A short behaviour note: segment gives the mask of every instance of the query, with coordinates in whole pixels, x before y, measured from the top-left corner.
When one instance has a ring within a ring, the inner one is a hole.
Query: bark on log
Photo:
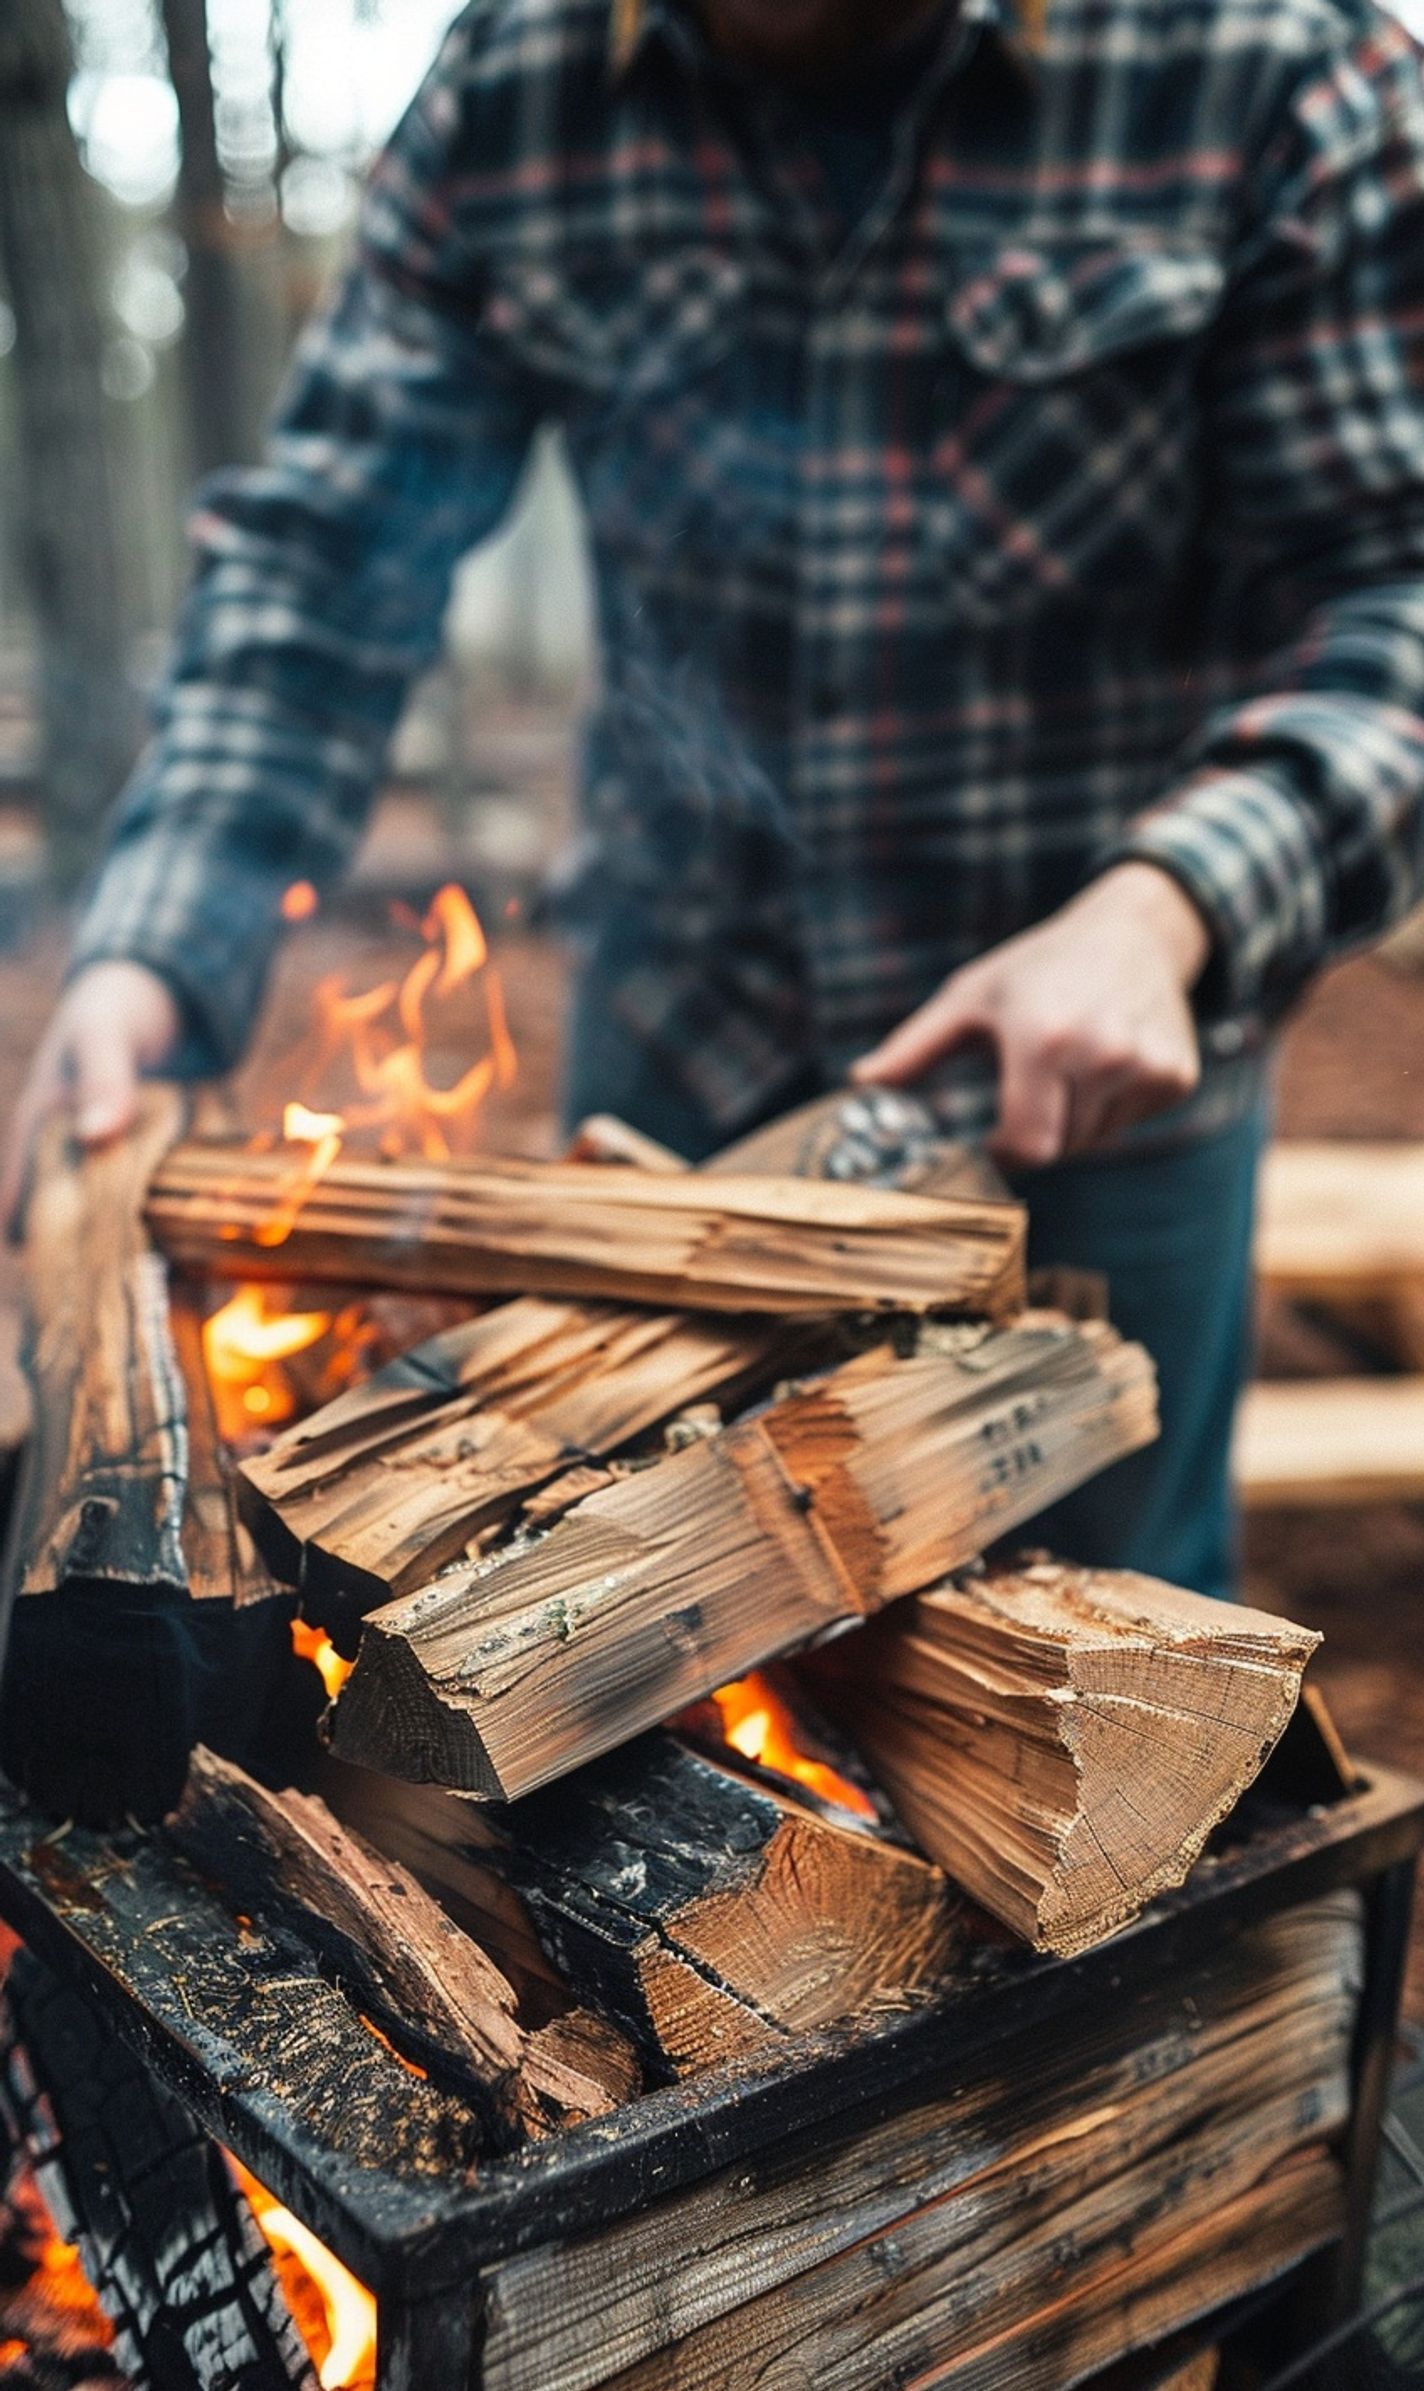
[[[597,2020],[564,2022],[562,2034],[526,2034],[516,2014],[516,1992],[482,1946],[447,1916],[408,1872],[336,1822],[322,1800],[289,1789],[277,1794],[202,1748],[195,1754],[185,1797],[165,1833],[204,1872],[265,1921],[289,1927],[413,2058],[441,2078],[457,2077],[500,2144],[542,2133],[553,2123],[605,2113],[635,2089],[636,2073],[625,2044]]]
[[[1024,1218],[1019,1205],[803,1181],[486,1158],[473,1162],[385,1164],[341,1155],[301,1204],[282,1207],[295,1170],[289,1150],[252,1154],[230,1143],[189,1140],[167,1155],[153,1178],[147,1216],[160,1245],[186,1265],[227,1275],[347,1282],[468,1294],[529,1294],[785,1315],[844,1310],[949,1310],[1000,1318],[1022,1301]]]
[[[453,1890],[478,1936],[513,1977],[528,1969],[530,1934],[572,1993],[629,2034],[648,2065],[661,2076],[681,2076],[774,2046],[789,2034],[876,2007],[904,2005],[935,1983],[962,1939],[961,1904],[937,1869],[872,1828],[727,1756],[720,1761],[668,1733],[645,1736],[506,1811],[492,1811],[450,1794],[411,1789],[352,1769],[332,1796],[382,1848],[396,1850],[448,1899]]]
[[[523,1497],[593,1458],[608,1454],[685,1406],[715,1393],[726,1398],[771,1371],[774,1333],[770,1326],[530,1300],[500,1306],[428,1341],[282,1435],[238,1474],[244,1517],[275,1572],[302,1590],[307,1611],[332,1625],[421,1583],[515,1511]]]
[[[920,1846],[993,1913],[1039,1948],[1078,1952],[1126,1923],[1156,1894],[1183,1881],[1210,1833],[1256,1777],[1295,1709],[1303,1670],[1320,1637],[1287,1621],[1196,1596],[1141,1576],[1032,1560],[940,1586],[907,1603],[816,1662],[816,1675]]]
[[[333,1710],[332,1743],[340,1756],[396,1774],[458,1786],[487,1798],[514,1798],[564,1774],[771,1657],[938,1580],[1059,1495],[1156,1432],[1153,1375],[1146,1355],[1099,1324],[1074,1325],[1048,1316],[995,1332],[927,1324],[910,1359],[879,1345],[803,1390],[581,1502],[537,1542],[445,1575],[367,1619],[354,1671]]]

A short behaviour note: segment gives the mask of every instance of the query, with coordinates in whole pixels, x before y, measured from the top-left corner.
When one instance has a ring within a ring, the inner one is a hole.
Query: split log
[[[655,2072],[679,2077],[775,2046],[790,2034],[872,2009],[905,2005],[935,1984],[963,1939],[962,1908],[940,1871],[854,1816],[727,1757],[719,1761],[665,1732],[644,1737],[505,1811],[490,1811],[450,1793],[410,1788],[351,1769],[332,1798],[384,1849],[395,1849],[448,1899],[453,1888],[474,1931],[512,1975],[527,1968],[530,1934],[574,1995],[623,2029]]]
[[[341,1155],[300,1204],[289,1198],[295,1169],[290,1151],[251,1153],[229,1142],[189,1140],[166,1155],[151,1181],[147,1220],[162,1248],[190,1267],[232,1276],[330,1281],[467,1294],[529,1293],[717,1311],[793,1315],[840,1310],[945,1310],[1000,1318],[1023,1301],[1024,1215],[1013,1202],[943,1198],[828,1183],[489,1158],[472,1161],[384,1163]]]
[[[995,1332],[926,1324],[909,1359],[882,1344],[764,1410],[583,1500],[538,1541],[451,1572],[367,1618],[354,1670],[333,1711],[332,1742],[338,1755],[395,1774],[457,1786],[486,1798],[513,1798],[562,1775],[766,1660],[938,1580],[1048,1503],[1155,1432],[1154,1378],[1147,1356],[1100,1324],[1075,1325],[1044,1316]]]
[[[1252,1783],[1292,1715],[1317,1634],[1275,1617],[1194,1595],[1145,1577],[1032,1560],[940,1586],[907,1603],[816,1662],[818,1684],[836,1696],[840,1715],[919,1844],[985,1907],[1038,1947],[1071,1955],[1128,1923],[1158,1892],[1183,1882],[1211,1831]]]
[[[205,1874],[270,1925],[289,1927],[411,2057],[440,2077],[456,2077],[495,2137],[503,2143],[569,2119],[606,2113],[636,2087],[636,2071],[619,2036],[596,2020],[561,2021],[562,2032],[528,2035],[518,2021],[514,1989],[481,1945],[452,1921],[409,1874],[338,1823],[320,1799],[290,1789],[276,1794],[208,1751],[196,1751],[184,1800],[164,1832]]]
[[[301,1588],[308,1613],[339,1627],[334,1601],[359,1613],[423,1581],[512,1514],[523,1498],[711,1394],[726,1398],[771,1375],[775,1333],[768,1325],[529,1300],[503,1304],[424,1343],[279,1437],[265,1453],[243,1464],[238,1482],[245,1517],[274,1571]]]
[[[188,1580],[180,1543],[187,1437],[182,1385],[169,1327],[167,1273],[143,1225],[144,1194],[155,1165],[181,1133],[185,1111],[179,1090],[156,1087],[143,1093],[138,1123],[131,1135],[88,1153],[78,1150],[67,1122],[56,1116],[41,1130],[25,1216],[25,1263],[28,1313],[24,1360],[33,1395],[34,1424],[18,1509],[13,1575],[15,1590],[28,1598],[95,1582],[182,1592]]]
[[[130,1136],[83,1154],[58,1116],[40,1132],[26,1210],[26,1322],[24,1360],[33,1399],[33,1429],[20,1474],[5,1571],[9,1616],[0,1712],[0,1756],[7,1774],[53,1815],[115,1818],[128,1809],[156,1816],[179,1792],[194,1736],[199,1673],[188,1633],[188,1566],[182,1543],[188,1432],[182,1380],[170,1328],[166,1269],[142,1226],[143,1194],[155,1162],[182,1127],[185,1107],[177,1089],[146,1089]]]

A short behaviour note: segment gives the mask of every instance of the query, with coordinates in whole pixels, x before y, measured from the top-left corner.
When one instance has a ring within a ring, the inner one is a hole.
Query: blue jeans
[[[1025,1176],[1017,1189],[1029,1206],[1031,1266],[1070,1265],[1107,1275],[1113,1323],[1152,1353],[1159,1375],[1163,1435],[1155,1445],[1111,1467],[1024,1528],[1024,1538],[1087,1564],[1136,1568],[1214,1597],[1231,1598],[1236,1591],[1237,1523],[1228,1470],[1233,1413],[1250,1357],[1250,1251],[1257,1167],[1265,1129],[1264,1106],[1234,1127],[1179,1148],[1113,1160],[1084,1160]],[[565,1095],[569,1123],[597,1110],[611,1111],[695,1161],[724,1141],[687,1095],[590,1000],[575,1013]],[[784,1090],[777,1109],[809,1098],[818,1088],[804,1077]]]

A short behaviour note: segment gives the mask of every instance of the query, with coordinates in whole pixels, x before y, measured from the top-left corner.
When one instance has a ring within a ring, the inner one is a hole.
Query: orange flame
[[[315,2368],[322,2391],[373,2391],[377,2353],[377,2305],[373,2296],[310,2231],[229,2153],[228,2163],[271,2250],[282,2289]]]
[[[335,1700],[355,1665],[339,1654],[326,1632],[297,1617],[291,1624],[292,1644],[297,1656],[311,1661],[320,1673],[329,1699]]]
[[[349,993],[340,977],[326,979],[315,990],[318,1037],[309,1080],[314,1086],[334,1064],[344,1059],[356,1081],[357,1098],[339,1111],[314,1111],[304,1103],[288,1103],[282,1120],[285,1141],[309,1148],[280,1202],[255,1235],[268,1248],[284,1244],[309,1199],[351,1135],[371,1134],[388,1157],[415,1151],[428,1160],[443,1160],[470,1142],[482,1106],[493,1089],[511,1086],[518,1068],[501,983],[479,918],[465,893],[453,883],[440,888],[423,920],[415,924],[424,946],[402,982],[387,980],[368,990]],[[435,1086],[427,1075],[428,1008],[479,982],[488,1048],[450,1087]]]
[[[217,1407],[219,1430],[227,1442],[238,1443],[256,1428],[275,1427],[293,1416],[297,1400],[280,1363],[317,1342],[332,1325],[326,1312],[294,1313],[270,1307],[266,1291],[258,1285],[242,1285],[228,1302],[206,1320],[203,1329],[203,1357]]]
[[[714,1697],[727,1744],[744,1757],[808,1787],[823,1799],[841,1806],[874,1823],[877,1811],[863,1790],[828,1764],[802,1750],[793,1713],[766,1678],[755,1672],[715,1691]]]
[[[319,905],[318,892],[310,881],[300,880],[288,886],[280,900],[280,914],[287,923],[297,924],[310,920],[317,912]]]

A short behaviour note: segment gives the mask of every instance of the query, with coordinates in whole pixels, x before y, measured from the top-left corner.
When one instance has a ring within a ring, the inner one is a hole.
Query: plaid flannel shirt
[[[1048,913],[1115,857],[1150,857],[1184,882],[1214,932],[1201,1006],[1210,1068],[1189,1125],[1221,1110],[1224,1071],[1325,960],[1397,916],[1419,885],[1424,739],[1424,90],[1411,41],[1365,0],[1053,0],[1032,56],[993,0],[965,0],[896,135],[890,178],[847,237],[776,90],[734,84],[704,53],[687,0],[622,0],[611,43],[608,0],[475,0],[373,175],[355,265],[302,339],[266,465],[212,482],[195,517],[199,564],[150,751],[126,797],[76,957],[134,956],[169,977],[208,1056],[230,1059],[249,1033],[287,882],[330,882],[357,840],[401,695],[434,652],[454,562],[505,514],[537,426],[559,424],[587,510],[600,622],[600,678],[584,752],[583,922],[602,1002],[728,1127],[813,1063],[833,1076],[967,958]]]

